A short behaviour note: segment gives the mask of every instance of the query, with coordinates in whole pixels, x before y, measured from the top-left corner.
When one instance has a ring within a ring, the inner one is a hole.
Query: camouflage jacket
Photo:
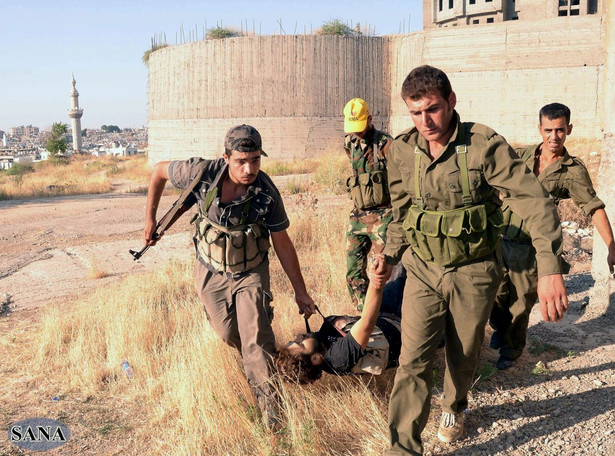
[[[355,176],[377,170],[386,168],[386,163],[390,146],[392,142],[392,138],[389,134],[379,131],[372,127],[365,139],[361,139],[353,134],[346,135],[344,141],[344,149],[349,159]],[[374,157],[374,145],[377,145],[378,154],[376,155],[377,161]]]

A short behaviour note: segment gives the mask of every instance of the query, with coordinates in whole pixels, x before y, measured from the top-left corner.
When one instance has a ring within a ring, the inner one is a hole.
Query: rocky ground
[[[615,283],[595,284],[590,272],[591,237],[573,225],[566,229],[566,251],[573,268],[566,280],[571,306],[563,321],[557,324],[542,323],[537,307],[532,313],[528,348],[514,368],[499,372],[492,368],[498,354],[487,347],[490,334],[488,329],[483,354],[483,378],[475,384],[466,417],[466,437],[453,445],[438,444],[435,435],[440,408],[435,406],[425,434],[427,454],[488,455],[615,455],[615,310]],[[187,217],[165,236],[163,248],[154,247],[147,252],[146,260],[134,262],[127,250],[140,247],[145,200],[145,195],[116,193],[107,195],[71,197],[26,201],[0,201],[0,294],[2,318],[11,319],[34,318],[46,304],[56,301],[64,302],[130,273],[157,267],[168,258],[191,254]],[[178,195],[164,196],[162,205],[167,208]]]

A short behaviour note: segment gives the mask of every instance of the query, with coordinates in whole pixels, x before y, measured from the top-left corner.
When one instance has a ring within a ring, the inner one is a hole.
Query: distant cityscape
[[[75,153],[97,156],[130,156],[145,152],[147,148],[147,128],[138,129],[130,128],[122,129],[115,125],[103,126],[99,129],[81,129],[80,120],[83,114],[78,101],[79,94],[76,89],[76,82],[73,75],[72,82],[72,89],[70,93],[71,107],[68,111],[68,116],[72,125],[68,127],[65,139],[67,144],[66,153],[68,155]],[[45,147],[52,131],[42,131],[36,126],[29,125],[9,128],[7,132],[0,130],[0,169],[8,169],[15,163],[31,163],[49,159],[50,153]]]
[[[39,127],[29,125],[9,128],[7,132],[0,131],[1,142],[0,147],[0,169],[7,169],[15,162],[34,162],[47,159],[50,153],[45,149],[45,144],[51,131],[40,131]],[[101,129],[84,129],[81,134],[82,142],[81,153],[97,156],[128,156],[146,152],[147,144],[147,128],[138,129],[126,128],[118,132],[109,133]],[[67,143],[67,154],[73,154],[72,140],[73,138],[71,128],[65,136]]]

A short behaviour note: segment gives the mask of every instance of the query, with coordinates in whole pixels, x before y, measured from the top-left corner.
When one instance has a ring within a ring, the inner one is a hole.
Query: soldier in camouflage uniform
[[[602,201],[597,197],[588,172],[582,161],[569,155],[564,145],[567,136],[572,131],[569,108],[562,104],[554,103],[542,107],[539,114],[539,129],[543,142],[525,149],[517,150],[518,154],[535,175],[557,204],[563,199],[571,199],[587,215],[591,216],[594,225],[608,247],[607,263],[612,274],[614,270],[615,260],[615,244],[612,230]],[[505,224],[502,241],[502,252],[506,270],[504,278],[490,316],[490,324],[495,330],[491,339],[490,347],[500,351],[497,367],[502,370],[512,367],[525,346],[530,313],[537,299],[537,284],[536,251],[532,245],[529,233],[521,218],[511,211],[505,202],[504,216]]]
[[[347,179],[347,189],[354,205],[350,215],[349,228],[346,236],[347,268],[347,285],[353,304],[358,311],[362,311],[369,280],[366,271],[366,260],[369,253],[381,253],[384,247],[387,226],[392,217],[386,174],[386,162],[392,137],[386,133],[376,130],[373,126],[368,104],[362,98],[354,98],[347,103],[344,109],[344,129],[347,134],[344,141],[344,148],[352,167],[352,176]]]
[[[501,203],[497,193],[508,196],[508,203],[528,222],[538,259],[540,303],[546,321],[560,320],[568,306],[564,282],[560,272],[561,230],[555,206],[545,191],[502,137],[485,125],[462,121],[455,110],[456,96],[445,73],[431,66],[422,66],[411,71],[402,85],[402,95],[415,127],[403,132],[394,140],[390,151],[387,171],[394,218],[388,226],[384,256],[389,266],[385,273],[370,276],[375,287],[387,279],[393,265],[401,260],[407,272],[402,309],[402,347],[389,407],[390,448],[386,455],[423,454],[422,430],[428,422],[433,386],[433,368],[436,352],[443,332],[445,339],[444,393],[438,439],[451,443],[463,435],[464,410],[468,407],[468,395],[478,362],[486,325],[502,275],[502,269],[496,254],[502,222]]]

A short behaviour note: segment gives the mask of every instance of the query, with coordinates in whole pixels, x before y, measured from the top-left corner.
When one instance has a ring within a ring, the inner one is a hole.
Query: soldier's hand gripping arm
[[[148,195],[146,207],[144,237],[144,242],[146,246],[150,246],[155,245],[160,238],[155,236],[157,222],[156,221],[156,216],[159,203],[166,183],[169,178],[168,173],[168,169],[169,161],[162,161],[155,165],[151,175],[148,191]]]
[[[308,294],[301,271],[298,258],[293,244],[286,230],[276,232],[272,232],[271,235],[273,246],[282,266],[292,285],[295,293],[295,299],[299,309],[299,313],[304,315],[305,318],[309,318],[315,311],[314,301]]]
[[[350,333],[363,350],[367,347],[372,331],[376,325],[382,302],[384,284],[380,285],[371,280],[372,277],[383,274],[387,267],[392,267],[384,261],[384,256],[379,254],[372,257],[368,257],[368,275],[371,279],[367,289],[364,306],[360,319],[352,326]]]

